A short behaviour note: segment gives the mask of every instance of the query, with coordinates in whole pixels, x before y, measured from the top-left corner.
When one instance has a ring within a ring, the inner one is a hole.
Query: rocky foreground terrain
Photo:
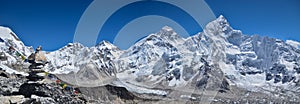
[[[102,86],[96,87],[78,87],[79,93],[75,94],[71,91],[64,89],[54,81],[58,80],[54,77],[43,76],[44,72],[31,72],[28,76],[24,76],[19,74],[10,74],[0,69],[0,98],[1,104],[58,104],[77,104],[92,103],[96,104],[100,103],[111,104],[134,103],[144,104],[163,103],[173,103],[177,104],[188,103],[210,103],[214,104],[233,103],[257,103],[261,104],[272,103],[299,103],[297,99],[293,99],[279,98],[281,97],[274,98],[267,94],[256,92],[246,91],[242,89],[232,87],[225,92],[220,90],[218,92],[200,91],[205,93],[199,94],[193,94],[181,97],[175,100],[171,97],[165,96],[160,96],[144,94],[130,93],[126,88],[109,85]],[[184,92],[180,91],[171,91],[169,92],[175,94],[184,93],[188,94],[198,92],[195,90],[192,92]],[[210,95],[214,93],[217,95]]]
[[[60,103],[66,103],[77,104],[81,104],[86,102],[84,98],[80,97],[80,95],[74,95],[69,91],[63,90],[61,86],[57,84],[53,80],[49,79],[45,76],[41,76],[37,75],[38,73],[34,72],[30,72],[28,76],[24,76],[19,74],[11,74],[7,73],[2,70],[0,70],[0,95],[0,101],[5,104],[16,103],[21,104],[19,103],[28,104],[39,104]]]

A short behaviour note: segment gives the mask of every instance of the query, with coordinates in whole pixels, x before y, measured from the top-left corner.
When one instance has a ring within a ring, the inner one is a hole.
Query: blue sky
[[[81,16],[92,1],[90,0],[19,0],[0,0],[0,25],[10,27],[26,45],[36,47],[41,44],[45,50],[50,51],[55,50],[73,41],[73,36],[78,22]],[[290,39],[300,41],[300,0],[224,0],[206,0],[207,3],[213,11],[216,16],[223,14],[234,29],[241,29],[244,34],[259,34],[264,36],[268,36],[285,40]],[[158,8],[162,10],[166,8],[160,7]],[[103,37],[105,39],[111,37],[107,34],[107,38]],[[98,38],[98,42],[102,40]]]

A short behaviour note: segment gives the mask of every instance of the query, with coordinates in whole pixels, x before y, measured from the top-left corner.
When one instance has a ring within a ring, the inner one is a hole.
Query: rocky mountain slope
[[[126,50],[121,50],[107,41],[103,41],[93,47],[86,47],[78,43],[71,43],[64,47],[56,51],[46,53],[49,64],[45,66],[44,70],[55,75],[60,79],[73,85],[80,87],[85,90],[85,95],[90,96],[89,99],[101,98],[102,94],[92,94],[91,89],[99,89],[99,87],[110,85],[125,88],[137,98],[150,99],[155,99],[161,101],[172,101],[180,99],[184,102],[192,101],[197,102],[232,102],[250,102],[263,101],[270,102],[274,101],[293,102],[298,102],[300,91],[299,87],[300,83],[300,68],[299,64],[300,60],[300,51],[298,42],[288,40],[287,42],[277,39],[255,35],[245,35],[239,30],[234,30],[223,16],[207,24],[204,31],[187,38],[183,38],[170,27],[164,27],[158,32],[150,35],[142,39]],[[20,44],[20,46],[16,46],[18,51],[23,52],[25,56],[32,48],[24,46],[18,40],[11,37],[9,39],[1,35],[5,41],[1,43],[3,50],[7,50],[9,46],[7,39],[13,40],[13,44]],[[13,60],[18,58],[5,51],[4,54]],[[11,67],[10,62],[2,61],[3,65]]]

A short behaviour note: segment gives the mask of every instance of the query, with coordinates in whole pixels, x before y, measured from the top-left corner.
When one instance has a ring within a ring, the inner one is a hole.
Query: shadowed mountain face
[[[182,99],[186,98],[196,100],[200,100],[219,97],[223,97],[231,94],[235,96],[243,96],[248,92],[253,92],[251,96],[264,96],[270,93],[272,97],[285,98],[297,98],[300,93],[299,87],[300,83],[300,68],[299,64],[300,60],[300,49],[293,44],[277,39],[255,35],[251,36],[242,34],[241,30],[234,30],[223,16],[221,16],[208,24],[204,29],[204,31],[187,38],[183,38],[174,31],[171,27],[165,26],[158,32],[150,35],[142,39],[137,42],[127,50],[121,50],[109,42],[104,41],[93,47],[86,47],[78,43],[71,43],[57,51],[45,53],[49,63],[44,69],[49,72],[57,75],[57,77],[68,83],[85,88],[90,87],[96,88],[100,86],[110,85],[122,87],[126,88],[130,92],[144,97],[151,96],[162,96],[171,99]],[[13,60],[17,57],[4,52],[8,59],[5,61],[8,65],[8,60]],[[2,38],[1,48],[6,49],[8,46],[6,40]],[[198,97],[205,94],[205,97]],[[223,96],[220,92],[225,93]],[[19,47],[25,47],[24,45]]]

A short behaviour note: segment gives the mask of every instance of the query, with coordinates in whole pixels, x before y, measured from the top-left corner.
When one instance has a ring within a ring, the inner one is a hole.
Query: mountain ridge
[[[285,42],[281,40],[257,35],[245,35],[239,30],[234,30],[222,14],[215,20],[207,24],[204,31],[184,39],[170,27],[166,26],[156,33],[151,34],[137,42],[126,50],[121,50],[106,40],[93,47],[86,47],[79,43],[70,43],[56,51],[46,53],[49,63],[44,69],[50,73],[57,74],[65,74],[59,78],[66,81],[74,85],[88,87],[103,86],[109,84],[124,87],[130,91],[141,94],[153,94],[167,96],[171,97],[174,92],[168,90],[195,91],[194,93],[199,94],[204,92],[196,92],[199,90],[205,90],[219,92],[219,91],[228,92],[233,91],[235,87],[241,88],[250,91],[267,93],[278,92],[278,91],[289,92],[289,94],[283,94],[283,97],[296,97],[300,92],[300,50],[297,46],[297,42]]]

